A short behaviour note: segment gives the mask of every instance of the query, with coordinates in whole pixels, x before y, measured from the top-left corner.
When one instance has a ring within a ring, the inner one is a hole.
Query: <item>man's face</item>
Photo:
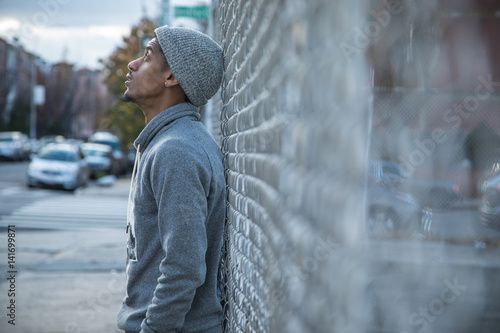
[[[126,102],[140,103],[149,100],[153,100],[163,94],[165,90],[165,81],[168,76],[169,69],[165,67],[165,59],[158,41],[155,37],[148,44],[143,56],[129,63],[128,67],[130,71],[127,75],[127,81],[125,82],[126,90],[121,99]]]

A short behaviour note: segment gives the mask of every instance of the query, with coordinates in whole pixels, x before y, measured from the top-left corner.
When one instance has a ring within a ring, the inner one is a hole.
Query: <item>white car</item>
[[[5,159],[17,161],[21,160],[25,160],[29,158],[30,151],[30,147],[28,137],[24,134],[20,132],[0,132],[0,158]]]
[[[80,149],[75,145],[63,143],[51,143],[41,148],[38,154],[29,164],[27,186],[32,187],[38,186],[59,187],[68,190],[74,190],[81,186],[86,186],[89,180],[89,168]]]

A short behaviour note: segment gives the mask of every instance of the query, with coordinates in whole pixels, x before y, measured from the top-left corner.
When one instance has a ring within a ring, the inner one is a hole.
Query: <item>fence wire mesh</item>
[[[453,248],[445,242],[433,243],[428,230],[435,218],[452,221],[462,214],[465,222],[476,223],[467,208],[457,208],[456,191],[471,199],[476,198],[481,170],[492,163],[490,154],[496,142],[480,124],[487,124],[500,129],[500,120],[492,110],[499,107],[498,93],[492,91],[465,117],[456,112],[456,104],[470,107],[471,91],[440,91],[431,88],[431,68],[435,68],[442,28],[453,8],[448,3],[431,0],[318,1],[213,0],[213,36],[224,48],[225,70],[221,93],[213,100],[212,131],[223,149],[228,193],[224,253],[221,273],[226,332],[470,332],[478,329],[494,333],[500,326],[500,305],[490,299],[500,291],[491,282],[500,277],[498,270],[470,265],[468,248]],[[367,227],[379,220],[394,227],[397,222],[387,211],[372,210],[388,192],[373,192],[366,181],[371,179],[372,163],[396,163],[401,174],[429,181],[407,183],[394,194],[416,209],[398,221],[405,224],[425,225],[395,242],[375,241]],[[473,236],[481,242],[489,234],[484,230]],[[488,81],[487,74],[477,74],[476,82]]]
[[[221,1],[215,5],[215,31],[220,31],[220,41],[225,53],[225,71],[220,102],[221,108],[221,143],[225,158],[228,193],[228,206],[224,265],[227,332],[328,332],[356,323],[358,290],[364,275],[353,264],[359,254],[360,226],[363,219],[363,180],[366,149],[366,115],[362,112],[368,100],[367,93],[363,91],[363,60],[359,58],[347,64],[338,46],[343,30],[353,21],[361,19],[358,8],[350,1],[327,2],[323,1],[237,1]],[[331,288],[333,282],[343,281],[344,288]],[[362,103],[351,103],[358,98]]]

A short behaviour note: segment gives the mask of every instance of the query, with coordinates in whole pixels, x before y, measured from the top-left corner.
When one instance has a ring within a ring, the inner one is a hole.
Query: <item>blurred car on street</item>
[[[89,139],[89,143],[95,143],[108,145],[113,148],[113,159],[117,162],[118,166],[118,173],[116,174],[121,174],[125,173],[128,169],[128,158],[123,152],[121,147],[121,143],[120,139],[116,136],[108,132],[95,132]]]
[[[127,154],[128,164],[128,171],[132,171],[136,156],[137,153],[135,148],[132,143],[130,143],[127,148],[128,148]]]
[[[14,161],[18,161],[27,160],[30,155],[30,145],[28,137],[24,134],[20,132],[15,131],[11,132],[0,132],[0,159],[5,159]]]
[[[396,189],[401,179],[400,178],[401,171],[397,165],[392,165],[386,169],[385,178],[382,177],[380,164],[373,164],[370,166],[367,190],[367,198],[368,208],[367,225],[370,236],[374,238],[386,237],[395,238],[410,236],[411,237],[428,233],[432,222],[432,211],[426,207],[422,207],[412,194]]]
[[[500,161],[496,161],[489,175],[482,184],[481,189],[481,201],[479,209],[480,220],[483,225],[495,229],[500,229]]]
[[[383,186],[376,184],[370,184],[367,191],[368,201],[368,210],[367,225],[371,237],[398,237],[424,235],[429,232],[432,221],[432,210],[421,207],[412,195],[399,191],[395,191]]]
[[[72,144],[60,143],[50,143],[40,148],[38,155],[31,160],[28,169],[28,175],[27,185],[30,187],[42,186],[62,188],[66,190],[74,190],[79,187],[88,185],[90,171],[88,166],[80,149]]]
[[[39,142],[39,146],[42,147],[50,143],[63,143],[65,140],[64,136],[60,135],[45,135],[47,136],[43,136],[37,141]]]
[[[32,159],[38,152],[40,147],[40,143],[39,140],[35,139],[31,139],[29,140],[30,146],[30,159]]]
[[[117,175],[119,170],[119,166],[116,162],[113,156],[113,149],[111,146],[102,144],[94,143],[84,143],[80,146],[83,153],[85,159],[90,168],[91,172],[91,178],[98,178],[102,176],[109,175]]]
[[[66,139],[62,142],[70,144],[77,146],[79,146],[84,143],[84,141],[80,139]]]
[[[441,180],[433,179],[421,179],[414,176],[408,175],[399,163],[391,161],[372,161],[370,165],[371,171],[371,179],[372,181],[396,190],[411,194],[417,201],[420,206],[431,208],[445,208],[450,207],[463,199],[462,187],[458,181]]]

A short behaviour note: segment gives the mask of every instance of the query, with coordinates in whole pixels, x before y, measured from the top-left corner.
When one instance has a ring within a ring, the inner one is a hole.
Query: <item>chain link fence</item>
[[[360,20],[359,6],[354,6],[352,1],[237,1],[215,2],[215,31],[220,31],[219,40],[225,52],[225,72],[220,100],[213,103],[221,105],[220,126],[228,186],[228,204],[225,257],[224,261],[227,332],[328,332],[358,327],[364,276],[363,267],[356,265],[363,239],[363,181],[367,148],[367,127],[366,110],[368,99],[362,57],[346,62],[339,46],[346,30],[355,21]],[[331,288],[342,283],[342,288]]]
[[[224,299],[226,332],[469,332],[475,327],[491,333],[499,327],[498,304],[490,301],[489,294],[499,292],[490,283],[500,276],[497,270],[474,269],[461,261],[468,253],[446,248],[442,243],[425,243],[421,230],[413,230],[410,240],[392,243],[374,242],[366,225],[378,220],[369,208],[373,202],[387,194],[379,195],[367,188],[371,163],[382,161],[398,163],[401,173],[427,179],[456,193],[455,180],[459,181],[459,188],[474,192],[472,165],[462,165],[481,142],[456,130],[456,118],[442,116],[456,104],[467,101],[468,93],[445,93],[429,89],[430,64],[435,60],[440,31],[436,23],[437,1],[319,1],[213,0],[213,37],[223,46],[225,57],[225,70],[221,93],[214,98],[210,123],[212,132],[223,149],[228,193],[227,218],[221,278]],[[418,193],[422,211],[413,211],[420,220],[436,209],[449,209],[455,199],[447,192],[429,192]],[[491,123],[495,118],[483,118],[499,102],[493,94],[482,101],[473,117]],[[396,195],[413,204],[413,191],[420,188],[414,182]],[[383,222],[395,223],[385,214]],[[405,224],[415,217],[407,215]]]

